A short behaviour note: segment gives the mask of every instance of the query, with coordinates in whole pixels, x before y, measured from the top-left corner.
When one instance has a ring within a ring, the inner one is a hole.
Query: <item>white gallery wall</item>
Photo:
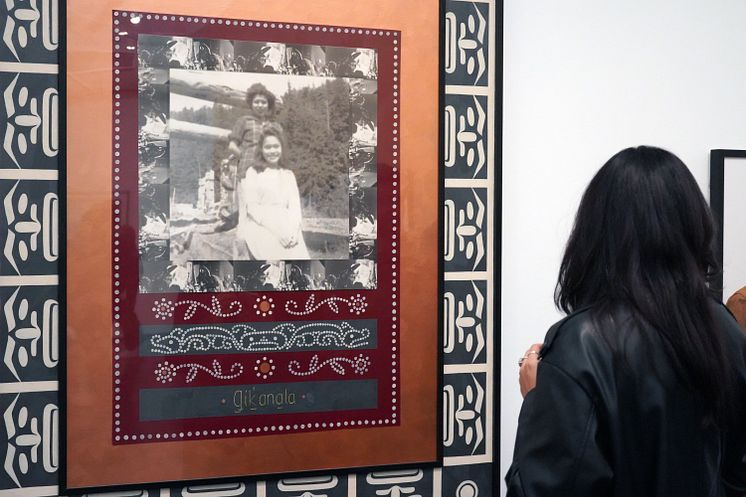
[[[541,342],[548,327],[562,317],[553,304],[553,294],[560,258],[583,190],[597,169],[619,149],[640,144],[657,145],[675,152],[691,169],[708,198],[710,148],[746,148],[746,14],[746,2],[739,0],[623,0],[504,0],[504,76],[502,234],[502,329],[500,478],[504,477],[511,461],[521,399],[517,381],[517,361],[533,342]]]

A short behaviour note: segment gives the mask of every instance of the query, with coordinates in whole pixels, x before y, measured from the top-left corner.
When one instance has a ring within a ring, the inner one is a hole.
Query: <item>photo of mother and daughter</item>
[[[270,261],[349,260],[351,220],[354,216],[350,199],[350,147],[356,132],[354,110],[362,105],[352,100],[352,84],[341,78],[323,78],[307,76],[183,70],[171,70],[169,80],[169,149],[168,153],[170,261],[179,264],[189,261]]]
[[[259,82],[248,88],[246,99],[251,112],[237,120],[230,136],[229,150],[238,158],[236,169],[225,174],[227,180],[220,183],[229,190],[235,185],[234,195],[226,195],[227,201],[221,208],[221,217],[228,219],[237,214],[237,235],[239,243],[244,243],[251,260],[301,260],[310,258],[302,232],[302,216],[300,195],[295,175],[285,164],[286,146],[282,126],[273,120],[276,98]]]

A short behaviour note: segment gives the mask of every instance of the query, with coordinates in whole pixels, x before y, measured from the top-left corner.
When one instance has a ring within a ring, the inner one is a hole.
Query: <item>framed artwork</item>
[[[717,225],[717,255],[723,271],[718,277],[716,284],[722,299],[733,312],[738,299],[746,302],[746,259],[744,255],[746,248],[746,228],[742,219],[742,213],[746,211],[746,198],[743,194],[746,184],[746,150],[727,150],[720,149],[711,151],[710,174],[710,202]],[[744,317],[742,324],[746,323],[746,314]]]
[[[437,464],[440,460],[439,253],[442,246],[439,224],[439,2],[423,5],[415,15],[397,0],[356,3],[326,1],[257,3],[234,0],[161,2],[74,0],[65,11],[65,63],[66,257],[63,356],[61,492],[70,493],[136,488],[165,481],[194,482],[360,468]]]

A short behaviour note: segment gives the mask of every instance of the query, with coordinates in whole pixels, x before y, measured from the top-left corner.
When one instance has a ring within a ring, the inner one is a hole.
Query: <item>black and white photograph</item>
[[[236,287],[236,291],[253,291],[268,290],[298,291],[313,290],[338,289],[334,285],[337,281],[332,274],[327,272],[326,261],[269,261],[264,263],[246,262],[234,262]],[[346,261],[345,267],[352,267],[351,261]]]
[[[352,212],[350,219],[350,248],[353,258],[358,259],[376,259],[377,219],[376,213],[377,199],[377,188],[358,188],[351,192],[350,203],[350,208]]]
[[[272,73],[277,74],[351,78],[355,79],[376,80],[378,75],[378,62],[376,50],[369,48],[354,48],[312,45],[290,44],[266,41],[241,41],[140,35],[138,48],[140,63],[155,68],[174,68],[228,72]]]
[[[309,289],[370,288],[375,281],[375,268],[369,269],[367,260],[375,264],[377,231],[376,188],[377,104],[376,55],[374,50],[176,37],[141,36],[139,48],[139,163],[141,288],[148,293],[176,287],[184,291],[231,291],[235,289]],[[228,277],[225,266],[210,265],[219,262],[234,262],[242,267]]]
[[[233,263],[225,261],[211,261],[189,262],[182,264],[171,264],[167,261],[146,262],[141,260],[140,291],[148,293],[184,292],[220,292],[231,291],[235,290]]]
[[[375,115],[377,104],[374,82],[356,79],[351,86],[352,101],[357,103],[354,107],[356,114],[353,118],[356,128],[351,140],[348,152],[350,163],[350,249],[351,257],[357,259],[376,259],[377,223],[377,153],[376,155],[377,139]]]
[[[144,293],[274,291],[296,291],[362,289],[377,289],[377,266],[375,261],[363,259],[358,260],[314,261],[190,261],[176,265],[165,258],[154,260],[141,260],[140,291]]]
[[[351,121],[349,84],[345,79],[304,76],[172,69],[170,73],[169,172],[171,191],[169,234],[172,260],[315,260],[349,258],[349,170],[348,147],[357,126]]]

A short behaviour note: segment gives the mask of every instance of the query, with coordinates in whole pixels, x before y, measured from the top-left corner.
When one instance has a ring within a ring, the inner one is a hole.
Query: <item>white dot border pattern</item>
[[[147,13],[117,10],[113,12],[113,22],[116,27],[121,23],[118,17],[134,19],[140,19],[172,22],[219,25],[260,29],[300,30],[324,33],[330,33],[387,37],[397,38],[401,35],[398,31],[329,25],[312,25],[296,23],[269,22],[253,20],[243,20],[193,16]]]
[[[399,270],[398,229],[400,225],[399,208],[400,181],[399,174],[400,162],[399,147],[400,112],[399,97],[400,93],[399,62],[400,32],[392,32],[391,47],[394,53],[391,86],[393,93],[391,148],[392,164],[392,220],[391,243],[392,264],[391,281],[391,333],[392,339],[391,370],[392,374],[391,405],[391,423],[397,424],[399,400],[400,370],[398,365],[399,361],[398,318],[399,314],[397,305],[399,292],[397,287]],[[387,31],[386,36],[391,36]]]
[[[113,235],[112,250],[112,276],[113,310],[112,316],[113,332],[113,373],[112,377],[113,385],[113,431],[114,439],[118,441],[121,436],[121,381],[120,377],[121,325],[119,310],[121,281],[119,272],[120,252],[121,222],[120,179],[121,148],[119,129],[121,123],[120,118],[121,93],[119,91],[121,81],[120,76],[120,59],[123,51],[120,44],[119,13],[115,10],[112,29],[113,36],[112,67],[113,65],[112,82],[113,93],[112,104],[112,112],[114,123],[114,129],[112,135],[112,161],[113,169],[112,180],[113,192],[112,215],[112,231]],[[129,13],[122,13],[122,17],[126,18]]]
[[[294,433],[321,430],[333,430],[369,426],[392,426],[398,424],[399,386],[398,296],[397,279],[399,263],[398,251],[399,215],[399,184],[400,150],[399,132],[400,112],[399,103],[400,32],[378,29],[364,29],[341,26],[330,26],[242,20],[176,15],[170,15],[117,10],[112,13],[112,108],[114,131],[112,135],[112,188],[113,193],[112,214],[112,240],[113,346],[113,373],[112,377],[113,399],[113,439],[119,444],[182,439],[222,438],[248,434],[270,434],[275,431]],[[392,331],[391,362],[391,411],[388,417],[378,417],[374,419],[347,419],[340,421],[318,421],[288,424],[256,424],[226,429],[200,429],[158,433],[128,433],[122,428],[120,362],[121,342],[120,297],[121,293],[120,260],[121,217],[120,183],[121,149],[120,134],[120,111],[122,96],[120,92],[120,69],[122,55],[128,53],[128,49],[120,39],[121,25],[141,22],[141,20],[232,26],[259,30],[268,29],[280,29],[384,37],[390,39],[393,52],[393,69],[391,85],[393,91],[391,156],[392,160],[392,230],[390,243],[392,258],[391,327]]]

